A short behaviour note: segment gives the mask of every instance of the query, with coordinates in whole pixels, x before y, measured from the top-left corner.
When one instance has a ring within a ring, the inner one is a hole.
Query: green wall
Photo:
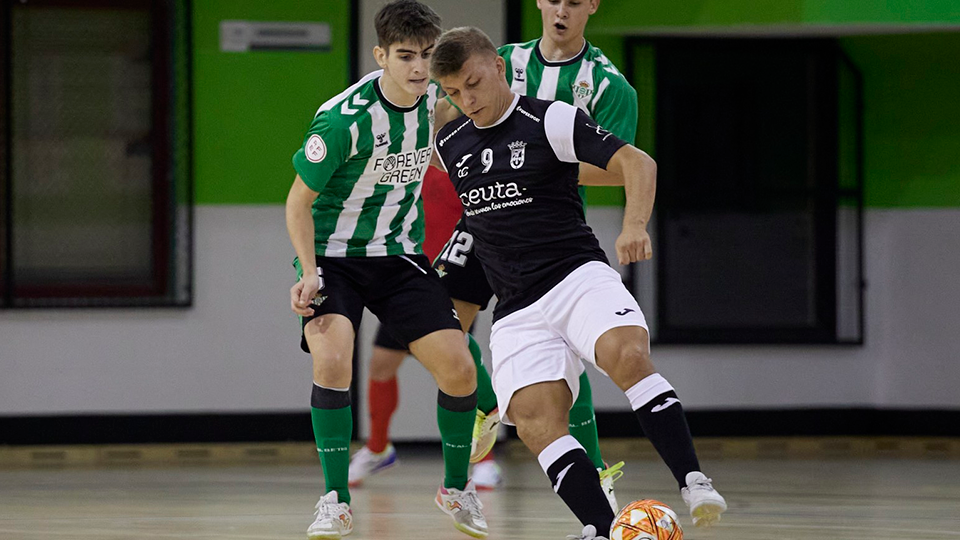
[[[864,85],[864,164],[866,205],[878,207],[931,207],[960,206],[960,33],[942,34],[879,36],[847,38],[841,39],[841,45],[862,73]]]
[[[635,28],[750,25],[841,24],[960,24],[960,3],[955,0],[868,0],[864,1],[836,0],[686,0],[671,2],[656,0],[601,0],[600,10],[591,18],[590,30],[595,33],[624,34]],[[525,0],[523,21],[524,31],[539,32],[539,16],[533,0]]]
[[[292,0],[274,1],[252,0],[203,0],[193,2],[193,49],[194,179],[197,204],[275,204],[283,201],[295,174],[291,160],[316,110],[324,101],[342,91],[349,83],[349,0]],[[234,19],[260,21],[321,21],[331,26],[332,48],[326,52],[266,52],[228,53],[219,51],[219,21]]]
[[[864,157],[865,203],[872,207],[960,207],[960,57],[960,32],[846,37],[839,42],[864,76]],[[920,25],[931,27],[960,24],[960,0],[885,0],[881,2],[845,2],[833,0],[692,0],[681,2],[653,2],[645,0],[602,0],[599,11],[591,18],[586,37],[602,48],[617,65],[623,67],[623,35],[632,31],[642,33],[658,27],[726,27],[746,25],[782,25],[787,28],[809,25]],[[532,39],[540,35],[540,14],[532,0],[523,3],[523,39]],[[619,194],[609,188],[590,192],[590,204],[619,204]],[[641,118],[638,139],[642,138],[644,124],[653,125]],[[652,104],[641,103],[640,110],[652,110]],[[637,141],[647,149],[653,148],[650,141]]]

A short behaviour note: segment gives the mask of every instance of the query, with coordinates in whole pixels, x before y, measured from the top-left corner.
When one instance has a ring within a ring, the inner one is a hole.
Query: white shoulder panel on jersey
[[[383,70],[376,70],[366,75],[339,94],[325,102],[317,111],[315,116],[327,110],[329,110],[358,90],[361,86],[374,79],[379,77],[383,74]]]
[[[560,161],[571,163],[576,163],[580,161],[576,155],[574,145],[574,122],[578,109],[571,105],[558,101],[553,103],[547,108],[544,119],[544,129],[548,140],[551,147]]]
[[[592,111],[595,108],[601,97],[604,92],[610,84],[610,78],[604,77],[601,82],[597,91],[596,92],[590,105]]]
[[[532,47],[528,48],[523,47],[518,44],[511,52],[510,61],[513,68],[513,73],[508,75],[511,81],[511,90],[522,95],[526,95],[527,81],[526,69],[529,63],[531,55],[533,51]]]

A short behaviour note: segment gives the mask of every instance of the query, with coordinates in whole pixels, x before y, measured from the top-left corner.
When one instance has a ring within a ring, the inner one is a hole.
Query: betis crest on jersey
[[[508,147],[511,151],[510,164],[513,169],[518,169],[522,167],[525,157],[525,150],[526,142],[520,141],[516,141],[509,144]]]
[[[584,100],[588,99],[593,92],[592,84],[585,80],[581,80],[574,84],[572,88],[574,96],[579,99]]]

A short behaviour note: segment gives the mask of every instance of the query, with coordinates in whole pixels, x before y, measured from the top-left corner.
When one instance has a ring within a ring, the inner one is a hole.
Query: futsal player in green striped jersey
[[[309,539],[338,539],[354,530],[348,485],[349,442],[352,434],[351,386],[353,345],[365,306],[401,338],[439,384],[437,414],[442,443],[445,473],[435,503],[454,520],[456,528],[479,539],[487,535],[487,527],[474,486],[468,482],[468,462],[477,401],[475,367],[449,297],[422,251],[423,221],[420,184],[431,159],[438,88],[428,77],[429,58],[440,31],[440,18],[428,7],[413,0],[397,0],[382,7],[374,20],[379,42],[373,53],[383,71],[373,72],[320,106],[293,161],[297,174],[286,203],[286,225],[297,256],[298,281],[290,290],[291,309],[302,318],[301,348],[312,355],[314,384],[311,399],[313,426],[327,489],[317,505],[317,518],[308,529]]]

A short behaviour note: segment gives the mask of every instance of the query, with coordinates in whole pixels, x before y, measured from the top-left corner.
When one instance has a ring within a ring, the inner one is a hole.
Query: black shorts
[[[451,298],[479,305],[481,310],[486,310],[493,293],[483,268],[473,252],[474,240],[472,235],[467,229],[465,220],[461,219],[457,225],[450,239],[434,262],[433,266]]]
[[[391,350],[400,351],[409,351],[409,345],[403,342],[399,339],[384,325],[380,324],[376,335],[374,341],[375,346]],[[471,334],[475,325],[475,320],[473,325],[471,326],[470,330]]]
[[[408,344],[395,337],[391,331],[387,329],[386,325],[380,324],[374,340],[374,346],[397,351],[408,351]]]
[[[431,270],[427,258],[421,254],[377,257],[316,257],[320,280],[320,289],[311,306],[315,315],[301,318],[301,327],[311,320],[324,314],[335,313],[346,316],[353,323],[354,331],[358,331],[364,307],[369,308],[390,330],[397,339],[409,343],[438,330],[461,328],[448,295],[435,272]],[[309,353],[305,338],[301,334],[301,348]],[[299,279],[301,270],[295,260]]]

